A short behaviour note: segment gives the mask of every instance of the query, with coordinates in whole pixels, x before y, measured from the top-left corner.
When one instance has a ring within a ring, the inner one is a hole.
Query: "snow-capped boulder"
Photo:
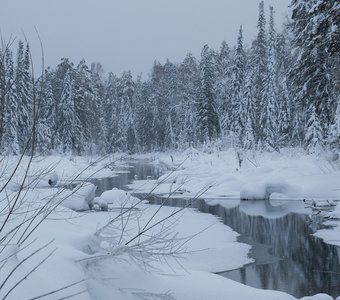
[[[332,212],[327,213],[325,217],[332,219],[340,219],[340,203],[339,203]]]
[[[61,203],[62,206],[69,208],[73,210],[80,211],[91,209],[93,207],[93,203],[95,195],[96,188],[97,188],[94,184],[90,183],[85,183],[79,185],[74,188],[68,197],[64,200]]]
[[[313,296],[309,296],[301,298],[300,300],[333,300],[333,296],[332,298],[330,295],[322,293],[318,293],[320,294],[317,294]]]
[[[140,201],[136,198],[131,196],[129,192],[115,188],[111,189],[113,190],[106,191],[101,194],[101,196],[96,198],[96,201],[100,207],[99,203],[103,203],[106,202],[107,204],[111,204],[118,207],[127,207],[132,205],[138,201]]]
[[[47,176],[47,181],[50,186],[54,186],[57,185],[59,178],[58,174],[55,172],[53,172]]]
[[[268,200],[272,193],[278,193],[287,195],[291,197],[296,197],[299,193],[299,187],[289,184],[284,181],[264,181],[262,182],[256,182],[250,183],[246,185],[241,189],[240,194],[240,200]]]

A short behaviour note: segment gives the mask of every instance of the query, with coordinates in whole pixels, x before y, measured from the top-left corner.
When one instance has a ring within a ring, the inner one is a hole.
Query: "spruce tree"
[[[63,153],[70,154],[74,153],[74,152],[77,147],[75,143],[75,138],[76,126],[77,122],[74,101],[74,82],[72,78],[72,70],[68,70],[65,76],[64,82],[64,86],[59,104],[59,116],[58,125],[60,144],[60,149]]]
[[[308,111],[308,120],[306,125],[305,144],[306,149],[309,154],[315,153],[319,153],[321,151],[323,139],[322,138],[322,131],[320,122],[317,115],[315,107],[311,105]]]
[[[22,151],[25,147],[30,134],[32,122],[32,81],[30,59],[30,54],[29,45],[27,45],[25,50],[23,53],[23,44],[19,43],[18,57],[16,69],[16,82],[18,102],[18,137],[20,150]]]
[[[18,137],[18,97],[16,91],[12,53],[10,50],[6,50],[5,56],[4,67],[5,73],[6,91],[4,101],[5,101],[4,110],[4,124],[1,148],[2,152],[6,154],[18,155],[20,152]]]
[[[104,120],[107,125],[107,140],[108,152],[113,152],[116,150],[117,144],[116,142],[118,133],[118,117],[119,111],[118,88],[119,80],[111,71],[109,74],[105,95],[105,99],[103,104],[104,108]]]
[[[198,139],[198,134],[199,134],[197,103],[200,80],[199,79],[199,74],[198,65],[196,60],[191,53],[186,55],[184,60],[179,67],[179,79],[180,105],[178,109],[178,114],[180,122],[179,143],[179,147],[184,148],[188,148],[191,142],[197,143]]]
[[[54,147],[54,140],[57,134],[56,121],[55,100],[53,94],[53,90],[51,80],[52,75],[49,70],[45,70],[44,83],[39,80],[36,89],[43,92],[38,93],[38,110],[36,126],[37,144],[37,152],[44,155],[49,153]],[[40,85],[43,84],[43,86]]]
[[[274,150],[279,151],[278,122],[279,105],[277,101],[278,83],[277,79],[277,74],[276,37],[276,32],[274,26],[274,14],[273,7],[270,7],[269,33],[268,34],[268,68],[266,82],[266,90],[267,104],[265,108],[264,117],[265,121],[264,130],[264,146],[269,150]]]
[[[223,40],[220,51],[216,57],[216,78],[215,82],[214,91],[216,99],[216,111],[220,122],[219,126],[224,134],[228,130],[234,130],[235,125],[237,116],[235,112],[236,104],[231,96],[232,88],[232,54],[230,49],[227,43]]]
[[[232,131],[236,133],[238,138],[238,142],[242,145],[245,133],[247,120],[249,116],[247,110],[247,105],[245,92],[246,82],[246,56],[243,45],[243,31],[241,25],[238,36],[236,52],[232,70],[232,84],[231,97],[233,105],[232,104],[233,109],[232,111],[234,116],[236,117],[233,123]],[[248,125],[248,130],[250,130],[249,123]]]
[[[217,117],[214,89],[215,77],[215,73],[213,53],[206,44],[202,50],[201,56],[200,67],[200,90],[198,106],[198,116],[200,129],[201,141],[210,141],[219,137],[220,132],[218,116]]]
[[[313,0],[309,1],[303,0],[292,0],[292,21],[291,26],[294,37],[293,41],[297,58],[291,72],[291,79],[294,80],[296,101],[298,102],[300,111],[304,117],[301,121],[303,126],[307,126],[311,113],[314,109],[318,120],[320,121],[322,128],[322,137],[324,141],[328,140],[328,135],[330,127],[334,122],[336,103],[335,77],[333,71],[333,67],[334,61],[332,57],[333,52],[332,47],[325,47],[324,43],[329,37],[329,33],[326,19],[331,19],[332,14],[330,10],[325,10],[321,9],[324,5],[333,7],[333,1],[326,2]],[[306,137],[305,141],[310,140]]]
[[[258,32],[257,37],[253,45],[253,55],[252,68],[254,68],[253,76],[254,76],[253,82],[254,86],[253,98],[254,106],[254,116],[253,123],[255,142],[257,147],[262,147],[263,142],[264,138],[264,128],[267,121],[266,119],[267,113],[266,111],[268,98],[267,100],[266,82],[268,77],[268,67],[266,27],[266,22],[264,10],[264,3],[262,0],[259,4],[259,14],[257,26],[258,28]]]

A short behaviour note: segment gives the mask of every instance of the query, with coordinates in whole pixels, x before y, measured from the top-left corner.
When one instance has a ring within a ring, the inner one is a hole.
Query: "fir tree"
[[[292,98],[289,92],[289,86],[290,84],[288,78],[289,67],[290,67],[292,63],[290,55],[291,51],[291,47],[287,42],[287,38],[288,32],[284,31],[283,33],[278,34],[277,39],[277,48],[276,55],[277,61],[276,65],[277,87],[277,101],[278,105],[277,109],[278,121],[278,129],[279,143],[280,147],[288,146],[293,145],[292,137],[293,125],[293,121],[294,103]]]
[[[4,113],[4,126],[1,147],[3,153],[8,154],[18,155],[20,152],[18,137],[18,97],[16,91],[13,62],[12,53],[10,50],[6,50],[4,64],[6,88],[5,98]]]
[[[246,78],[246,69],[245,71],[246,63],[246,55],[243,46],[243,31],[241,26],[239,30],[239,35],[238,35],[236,52],[235,59],[233,64],[233,68],[232,87],[231,95],[233,106],[233,115],[237,116],[233,124],[232,130],[236,133],[241,144],[245,134],[246,124],[248,122],[247,118],[248,116],[246,98],[245,92]],[[247,129],[250,130],[250,128]]]
[[[215,95],[216,99],[216,111],[220,122],[219,126],[223,132],[226,132],[227,130],[234,129],[237,116],[235,112],[236,104],[230,96],[232,89],[232,55],[228,45],[225,41],[223,41],[221,47],[220,51],[217,55],[216,60],[216,78],[214,90]]]
[[[75,138],[76,126],[77,122],[76,117],[74,101],[74,91],[72,75],[72,70],[68,70],[65,76],[64,83],[64,88],[61,95],[61,99],[59,105],[59,116],[58,125],[60,144],[62,152],[69,154],[73,153],[77,146],[75,143]]]
[[[321,127],[315,108],[312,104],[308,112],[308,120],[306,126],[306,132],[305,143],[306,149],[309,154],[313,153],[317,153],[321,151],[322,147],[322,131]]]
[[[27,45],[24,52],[23,43],[19,43],[18,56],[16,71],[16,83],[18,102],[18,135],[19,145],[21,152],[25,148],[28,138],[30,134],[32,122],[32,82],[30,60],[30,54],[29,45]]]
[[[107,125],[107,140],[108,152],[114,152],[117,146],[116,142],[118,133],[118,117],[119,111],[118,88],[119,80],[111,71],[109,74],[108,81],[106,89],[105,98],[103,105],[104,113],[104,121]]]
[[[265,15],[264,10],[264,4],[262,0],[259,5],[259,14],[257,28],[258,26],[258,34],[253,46],[253,55],[252,68],[254,68],[253,76],[254,76],[253,82],[254,86],[253,100],[254,104],[254,116],[253,123],[255,142],[258,147],[261,147],[264,137],[264,127],[267,121],[266,118],[267,97],[266,88],[266,83],[268,76],[268,72],[267,65],[268,67],[267,50],[266,23]]]
[[[179,147],[188,148],[191,142],[197,142],[199,133],[198,130],[198,115],[196,101],[198,98],[199,93],[198,92],[200,83],[198,65],[196,60],[191,53],[188,53],[179,68],[179,96],[181,100],[178,108],[179,124],[181,127],[179,133]]]
[[[321,11],[317,9],[324,1],[314,1],[292,0],[292,21],[291,26],[294,37],[293,41],[297,57],[294,67],[291,71],[291,78],[294,82],[296,99],[303,116],[307,116],[311,115],[305,110],[314,107],[316,112],[317,117],[322,125],[322,131],[323,139],[327,141],[329,129],[334,120],[336,101],[335,80],[332,67],[333,60],[331,58],[332,50],[324,46],[324,42],[328,36],[328,30],[321,30],[328,27],[320,26],[319,20],[325,19],[325,17],[315,12]],[[301,119],[303,125],[307,124],[308,118]]]
[[[278,110],[279,106],[277,102],[277,91],[278,89],[277,84],[277,80],[276,41],[276,32],[274,26],[274,15],[273,7],[270,7],[270,13],[268,41],[268,69],[266,83],[267,102],[265,115],[264,140],[264,146],[269,150],[274,150],[279,151],[278,123]]]
[[[53,95],[53,91],[51,81],[51,76],[50,72],[46,69],[44,80],[44,82],[39,81],[37,87],[38,91],[42,89],[42,93],[37,94],[42,97],[38,102],[37,126],[36,130],[37,140],[37,149],[38,153],[42,154],[46,154],[50,152],[50,150],[54,149],[54,139],[56,135],[56,123],[55,100]],[[40,84],[44,84],[41,88]]]
[[[198,114],[200,129],[201,141],[209,141],[215,139],[219,136],[220,132],[218,117],[215,109],[216,107],[214,91],[215,71],[214,66],[213,53],[206,44],[202,50],[201,56],[200,67],[200,91],[198,107]]]

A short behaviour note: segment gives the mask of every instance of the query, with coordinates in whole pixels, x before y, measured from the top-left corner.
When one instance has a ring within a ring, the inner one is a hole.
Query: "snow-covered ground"
[[[288,294],[272,291],[255,289],[211,273],[233,269],[250,262],[248,256],[249,246],[236,241],[237,234],[211,215],[199,213],[191,209],[185,209],[167,219],[177,208],[151,206],[129,196],[115,190],[95,199],[94,203],[113,202],[115,209],[107,211],[85,212],[74,211],[69,208],[83,208],[93,200],[85,199],[91,192],[91,186],[80,186],[75,194],[58,186],[50,187],[48,183],[52,173],[63,185],[72,182],[75,177],[85,179],[91,176],[100,177],[113,176],[112,164],[119,156],[106,158],[99,161],[89,158],[52,156],[44,159],[36,159],[29,174],[29,188],[25,188],[18,198],[15,213],[1,230],[0,275],[0,297],[5,298],[6,294],[11,291],[6,299],[26,299],[56,291],[43,299],[57,299],[74,294],[73,299],[249,299],[296,299]],[[300,154],[286,153],[282,155],[262,154],[255,158],[245,156],[240,170],[234,152],[230,151],[216,154],[191,153],[188,159],[158,187],[156,192],[167,193],[171,190],[181,189],[182,196],[192,196],[212,184],[206,195],[216,200],[222,196],[239,197],[241,191],[251,190],[245,184],[261,182],[263,188],[268,182],[283,183],[288,197],[324,199],[339,199],[338,183],[339,174],[328,161]],[[8,210],[8,199],[13,204],[18,194],[18,190],[28,159],[26,159],[11,182],[1,193],[0,206],[0,224],[4,224]],[[154,163],[163,162],[176,167],[189,153],[176,154],[161,154],[154,156]],[[141,191],[149,192],[155,181],[137,182],[134,187]],[[2,176],[2,186],[14,166],[15,158],[7,160],[7,170]],[[117,208],[123,204],[134,208],[123,215],[119,215],[126,210]],[[42,212],[34,220],[29,218],[38,211]],[[318,295],[312,299],[330,299],[323,295]],[[72,199],[80,205],[75,207],[68,203]],[[138,232],[149,229],[139,237]],[[18,241],[23,242],[20,248],[16,245]],[[71,198],[64,201],[69,193]],[[6,169],[4,159],[2,168]],[[68,288],[59,291],[63,286]]]
[[[277,194],[271,196],[294,200],[299,199],[325,199],[340,200],[340,160],[333,161],[325,156],[306,155],[301,149],[284,149],[279,153],[265,153],[239,152],[242,161],[240,168],[237,151],[233,150],[208,154],[193,149],[183,153],[157,154],[152,157],[155,162],[163,162],[174,166],[174,171],[164,175],[156,181],[150,180],[146,182],[136,182],[130,187],[144,192],[148,191],[157,184],[156,193],[165,194],[171,192],[175,194],[179,189],[182,197],[192,197],[206,188],[210,187],[205,193],[205,198],[216,198],[220,197],[239,198],[241,193],[242,198],[263,199],[267,197],[266,192],[270,191]]]

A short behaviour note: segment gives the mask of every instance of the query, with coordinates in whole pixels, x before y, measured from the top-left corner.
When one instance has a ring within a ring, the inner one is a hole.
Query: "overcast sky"
[[[168,58],[174,62],[181,62],[188,51],[199,57],[202,46],[206,44],[218,50],[223,39],[230,45],[235,45],[239,26],[243,26],[245,39],[248,44],[256,34],[256,27],[258,12],[258,0],[53,0],[0,0],[1,4],[0,15],[0,28],[4,37],[8,39],[11,33],[19,39],[23,39],[23,31],[29,40],[35,60],[38,60],[40,51],[37,37],[34,31],[35,26],[39,32],[44,46],[46,64],[53,67],[57,65],[62,57],[69,57],[76,65],[81,58],[85,58],[89,65],[93,61],[101,62],[106,72],[111,71],[119,75],[125,70],[130,69],[135,75],[139,73],[148,74],[155,59],[162,63]],[[288,15],[290,0],[265,0],[265,8],[268,15],[269,5],[273,5],[276,12],[275,19],[278,28]]]

